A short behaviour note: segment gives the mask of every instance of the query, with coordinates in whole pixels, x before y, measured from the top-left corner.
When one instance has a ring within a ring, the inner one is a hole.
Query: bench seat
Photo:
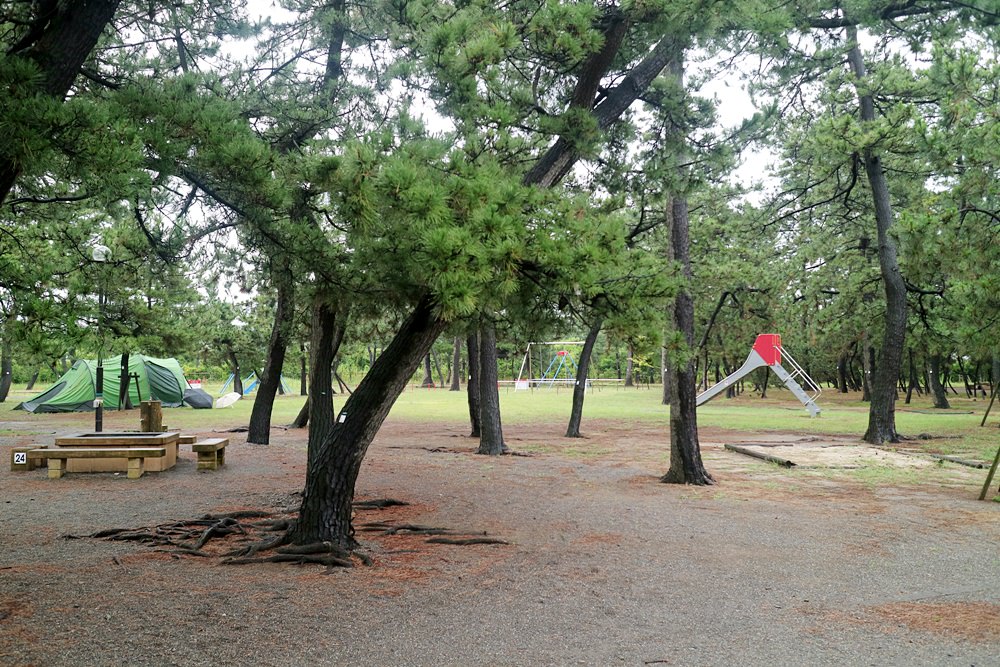
[[[198,441],[192,444],[192,451],[197,454],[197,470],[216,470],[221,466],[225,464],[225,449],[228,444],[228,438],[206,438]]]
[[[27,457],[32,460],[46,460],[48,464],[48,478],[55,479],[62,477],[66,470],[66,464],[69,459],[86,459],[125,458],[128,462],[127,475],[128,479],[138,479],[145,473],[145,458],[160,458],[166,455],[166,447],[112,447],[90,448],[74,447],[70,448],[50,448],[30,450]]]

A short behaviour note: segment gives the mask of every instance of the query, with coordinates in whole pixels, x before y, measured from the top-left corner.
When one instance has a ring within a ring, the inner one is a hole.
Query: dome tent
[[[185,403],[185,392],[189,387],[179,363],[173,358],[160,359],[132,353],[129,357],[129,375],[138,375],[138,391],[134,378],[129,379],[129,394],[131,402],[136,405],[142,400],[152,399],[161,401],[163,407],[179,407]],[[34,413],[92,411],[96,390],[96,360],[78,360],[52,387],[15,407]],[[121,356],[104,359],[104,408],[109,409],[118,409]]]

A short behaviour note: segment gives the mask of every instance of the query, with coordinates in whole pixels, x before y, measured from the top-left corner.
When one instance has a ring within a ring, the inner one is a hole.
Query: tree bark
[[[838,357],[837,370],[837,374],[840,393],[849,393],[848,370],[848,351],[846,350]]]
[[[225,344],[228,358],[233,376],[233,391],[240,394],[242,396],[244,391],[239,361],[234,349],[230,343],[226,342]]]
[[[25,391],[31,391],[34,387],[38,379],[40,374],[40,370],[36,368],[28,382],[25,388]]]
[[[908,351],[908,365],[909,363],[908,383],[905,398],[905,404],[909,405],[911,402],[912,395],[915,388],[919,391],[918,378],[914,361],[912,347]]]
[[[936,353],[929,356],[928,364],[929,363],[928,375],[930,382],[930,387],[933,398],[933,407],[937,409],[951,409],[942,381],[942,359],[940,354]]]
[[[474,332],[467,337],[466,345],[467,349],[467,357],[469,361],[469,377],[467,387],[467,399],[469,408],[471,432],[469,437],[479,438],[481,434],[480,397],[480,386],[479,381],[480,371],[478,334]]]
[[[700,485],[714,484],[714,480],[702,463],[697,425],[695,356],[697,352],[694,333],[694,304],[690,289],[692,278],[688,203],[686,197],[677,192],[670,201],[670,214],[668,258],[680,265],[683,283],[674,301],[669,320],[685,345],[671,361],[672,370],[671,375],[672,393],[670,407],[670,463],[667,473],[661,478],[661,482]],[[683,89],[684,69],[684,46],[678,44],[673,50],[668,66],[669,75],[676,83],[679,89]],[[670,131],[678,147],[685,139],[685,128],[675,124]]]
[[[672,398],[671,380],[672,376],[670,372],[667,351],[665,347],[661,345],[661,378],[662,388],[661,405],[670,405]]]
[[[900,438],[895,425],[895,412],[896,392],[905,341],[907,308],[905,283],[899,268],[896,242],[891,233],[893,218],[889,189],[880,158],[871,147],[865,147],[862,152],[866,175],[872,192],[877,230],[879,267],[885,293],[885,328],[878,363],[873,374],[868,428],[862,439],[872,444],[881,444],[885,442],[898,442]],[[849,43],[848,60],[856,80],[855,87],[859,98],[860,116],[863,126],[876,121],[873,95],[862,87],[867,74],[857,37],[857,28],[852,26],[847,28]]]
[[[479,345],[479,353],[480,441],[477,453],[485,455],[499,455],[503,453],[504,447],[498,387],[496,340],[495,323],[484,320],[480,326]]]
[[[300,396],[308,396],[308,367],[305,346],[304,344],[300,344],[299,348],[300,354]]]
[[[672,311],[672,320],[687,346],[683,358],[672,363],[671,379],[673,387],[670,408],[670,434],[671,452],[669,470],[660,480],[666,483],[677,483],[699,485],[713,485],[714,480],[704,467],[700,454],[700,446],[697,427],[696,392],[694,321],[694,303],[688,288],[692,278],[690,255],[690,244],[687,200],[681,196],[672,199],[671,212],[671,245],[673,258],[681,265],[685,284],[675,299]]]
[[[599,318],[591,327],[585,339],[578,363],[574,388],[571,413],[565,437],[582,438],[580,430],[583,409],[589,372],[589,368],[593,350],[598,336],[603,325],[603,318]],[[629,359],[631,363],[631,345]]]
[[[624,382],[624,387],[632,387],[635,385],[634,376],[634,346],[631,340],[628,344],[626,366]]]
[[[273,274],[276,280],[277,294],[274,321],[270,338],[264,370],[260,377],[250,419],[247,440],[248,444],[269,445],[271,418],[275,397],[278,391],[295,308],[295,280],[288,266],[282,266]]]
[[[311,392],[296,418],[289,426],[293,428],[303,428],[312,423],[314,410],[323,423],[333,424],[333,379],[335,375],[335,362],[346,330],[347,312],[318,294],[313,298],[310,336],[309,381]],[[314,431],[310,428],[310,442],[314,442]],[[323,402],[314,406],[314,397]]]
[[[309,410],[308,422],[309,426],[308,440],[309,452],[319,448],[332,431],[334,423],[333,386],[334,360],[338,354],[346,329],[347,313],[336,304],[318,296],[314,301],[312,317],[312,338],[311,347],[314,351],[311,357],[310,385],[312,390],[308,404]]]
[[[26,58],[35,62],[41,74],[40,91],[47,96],[60,100],[64,98],[83,64],[117,10],[121,0],[79,0],[75,2],[54,2],[38,3],[42,8],[23,38],[8,50],[6,56]],[[0,158],[0,205],[4,202],[20,174],[21,166],[16,158],[6,153]]]
[[[347,549],[356,547],[352,522],[352,506],[357,478],[367,449],[394,403],[446,324],[436,313],[431,297],[424,297],[417,305],[345,404],[336,421],[317,445],[309,448],[305,488],[298,518],[288,535],[294,544],[308,544],[327,541]]]
[[[10,335],[4,329],[2,344],[0,344],[0,403],[6,402],[12,383],[12,343]],[[37,370],[35,375],[37,378]]]
[[[867,402],[871,401],[871,390],[875,363],[874,352],[867,332],[863,335],[861,352],[862,362],[862,386],[863,392],[862,397],[862,401]]]
[[[429,352],[425,357],[424,362],[424,376],[420,384],[421,387],[426,388],[433,387],[434,383],[432,375],[431,360]]]
[[[438,384],[435,386],[443,387],[445,384],[445,379],[442,373],[440,365],[438,358],[432,347],[432,351],[428,354],[431,360],[435,371],[438,377]]]
[[[127,410],[132,409],[129,390],[131,382],[129,375],[130,355],[130,351],[125,351],[121,356],[121,362],[119,370],[118,410]]]
[[[462,341],[461,337],[456,336],[453,343],[452,366],[452,374],[450,391],[461,391],[461,365],[462,357],[461,355]]]

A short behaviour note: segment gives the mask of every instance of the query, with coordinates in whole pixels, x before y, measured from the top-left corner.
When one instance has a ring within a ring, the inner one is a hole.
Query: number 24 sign
[[[13,461],[15,465],[23,465],[27,463],[27,452],[15,452]]]

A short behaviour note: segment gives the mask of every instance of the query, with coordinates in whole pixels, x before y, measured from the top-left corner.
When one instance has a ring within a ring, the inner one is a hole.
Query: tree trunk
[[[38,379],[40,374],[40,370],[36,368],[28,382],[25,388],[25,391],[31,391],[34,387]]]
[[[3,333],[3,339],[0,345],[0,403],[6,402],[12,383],[12,343],[11,336],[7,334],[6,328]]]
[[[633,387],[635,383],[634,380],[634,346],[631,340],[628,344],[627,353],[627,357],[624,384],[625,387]]]
[[[442,387],[445,385],[445,380],[441,370],[440,364],[437,356],[432,348],[429,356],[433,364],[434,369],[437,374],[438,378],[438,382],[437,386]]]
[[[421,387],[426,388],[433,387],[434,385],[432,374],[431,361],[431,357],[429,353],[425,356],[424,363],[424,376],[420,384]]]
[[[912,348],[908,349],[909,379],[905,397],[905,404],[909,405],[911,402],[912,394],[915,388],[917,388],[919,392],[918,378],[914,361]]]
[[[479,438],[481,434],[480,397],[480,386],[479,381],[480,371],[478,334],[474,332],[468,336],[466,341],[469,370],[469,377],[467,387],[467,399],[469,408],[471,432],[469,437]]]
[[[311,345],[314,351],[310,359],[311,368],[310,383],[312,390],[308,404],[309,409],[308,418],[309,427],[308,446],[310,452],[318,449],[332,431],[334,424],[333,386],[334,360],[338,354],[346,329],[347,313],[337,305],[321,297],[317,297],[313,303]]]
[[[233,391],[240,394],[242,396],[244,393],[244,389],[241,374],[241,370],[238,358],[232,345],[227,342],[226,344],[227,356],[230,362],[231,372],[233,375]]]
[[[313,301],[310,339],[309,380],[311,391],[309,396],[290,427],[295,428],[303,428],[312,423],[312,415],[315,410],[323,422],[333,424],[333,379],[335,375],[335,361],[346,330],[347,313],[318,294]],[[314,400],[316,396],[329,398],[314,406]],[[311,428],[309,438],[312,443],[314,434]]]
[[[667,351],[665,346],[661,346],[661,378],[662,388],[661,405],[669,405],[672,399],[671,380]]]
[[[330,542],[348,549],[356,546],[352,522],[352,506],[357,478],[367,449],[394,403],[445,326],[445,321],[435,315],[435,308],[430,297],[423,297],[345,404],[336,421],[322,440],[309,448],[306,479],[299,516],[289,535],[294,544]]]
[[[461,337],[456,336],[453,343],[452,366],[452,374],[450,391],[461,391],[461,365],[462,357],[461,355],[462,341]]]
[[[697,426],[696,395],[694,320],[694,304],[689,289],[692,277],[690,254],[688,207],[686,198],[676,196],[671,204],[670,248],[672,258],[681,265],[684,284],[675,299],[672,314],[673,325],[680,334],[686,346],[672,361],[671,379],[673,387],[670,409],[670,437],[671,449],[669,470],[660,480],[666,483],[678,483],[700,485],[714,484],[714,480],[704,467],[701,457]],[[670,68],[680,78],[680,63]]]
[[[479,351],[480,444],[476,453],[486,455],[501,455],[504,451],[504,445],[500,409],[497,368],[496,333],[494,323],[484,320],[480,326]]]
[[[260,375],[249,424],[247,443],[265,445],[269,444],[271,417],[275,398],[281,382],[281,376],[295,308],[295,283],[293,275],[287,266],[281,266],[274,274],[277,290],[277,296],[273,326],[269,342],[264,370]]]
[[[130,398],[130,394],[129,390],[131,382],[129,375],[130,357],[130,351],[125,351],[121,356],[121,361],[119,373],[118,410],[129,410],[133,408]]]
[[[306,400],[294,419],[289,423],[288,428],[305,428],[309,422],[309,416],[311,408],[311,397],[307,395]]]
[[[308,374],[308,369],[305,346],[304,344],[300,344],[300,396],[308,396],[308,382],[307,378]]]
[[[930,355],[928,362],[929,363],[928,374],[931,393],[933,397],[933,407],[937,409],[951,409],[942,381],[942,370],[941,355],[937,353]]]
[[[839,389],[840,393],[849,393],[848,370],[848,352],[845,350],[838,359],[837,369]]]
[[[867,332],[863,335],[861,352],[862,360],[862,386],[863,390],[862,401],[869,402],[871,399],[871,387],[874,362],[874,352],[869,338]]]
[[[905,284],[899,268],[896,243],[890,232],[893,220],[889,189],[880,158],[870,146],[863,149],[863,162],[874,202],[878,241],[879,266],[885,292],[885,329],[878,362],[873,373],[868,427],[863,439],[872,444],[900,441],[895,424],[896,387],[900,372],[906,332],[907,309]],[[847,28],[850,45],[848,59],[856,80],[855,87],[859,98],[860,116],[863,128],[876,120],[873,96],[870,92],[864,92],[861,86],[866,78],[866,69],[857,39],[857,28],[852,26]]]
[[[594,346],[603,324],[603,318],[599,318],[591,327],[584,342],[578,364],[574,388],[571,413],[565,437],[572,437],[577,438],[581,437],[580,429],[589,371],[589,367]],[[631,366],[631,347],[630,345],[629,362]]]

